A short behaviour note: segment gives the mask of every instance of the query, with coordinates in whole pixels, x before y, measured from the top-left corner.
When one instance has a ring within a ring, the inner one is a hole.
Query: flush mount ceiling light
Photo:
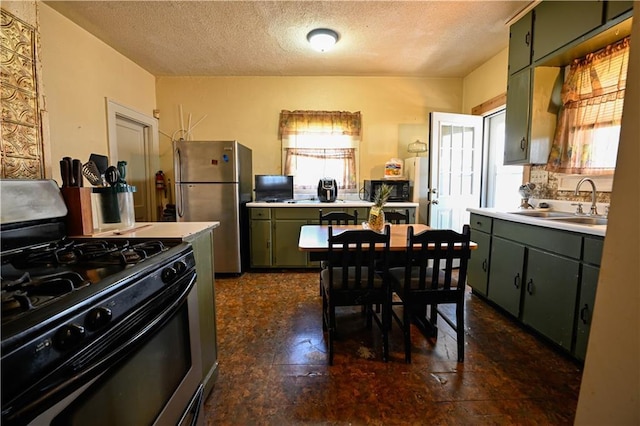
[[[330,50],[335,44],[338,41],[339,37],[337,32],[330,29],[321,28],[310,31],[307,35],[307,39],[313,48],[318,51],[323,52]]]

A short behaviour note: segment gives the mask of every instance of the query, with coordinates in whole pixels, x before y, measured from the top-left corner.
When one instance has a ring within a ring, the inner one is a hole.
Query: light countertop
[[[143,238],[147,239],[154,238],[177,238],[184,239],[210,229],[217,228],[221,223],[216,221],[214,222],[137,222],[133,227],[126,229],[107,230],[103,232],[97,232],[88,236],[76,236],[80,238]]]
[[[328,207],[340,207],[359,208],[357,207],[367,208],[373,206],[373,202],[354,200],[338,200],[334,202],[321,202],[317,200],[291,200],[293,201],[281,202],[253,202],[247,203],[247,207],[252,208],[268,208],[291,207],[319,208]],[[384,204],[386,208],[417,208],[419,204],[414,202],[388,202]]]
[[[605,237],[607,225],[589,225],[574,223],[570,223],[552,219],[548,219],[537,217],[532,217],[520,214],[515,214],[518,212],[507,212],[491,208],[466,208],[469,212],[489,217],[521,223],[574,232],[583,234],[587,234]],[[572,212],[563,212],[570,216]],[[536,210],[527,210],[531,212]]]

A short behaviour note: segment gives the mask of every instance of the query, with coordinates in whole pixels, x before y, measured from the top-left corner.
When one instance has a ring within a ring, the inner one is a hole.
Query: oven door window
[[[52,425],[91,425],[95,426],[132,425],[149,425],[154,422],[191,368],[191,358],[188,311],[186,302],[179,311],[154,337],[123,363],[103,375],[86,390],[52,421]]]

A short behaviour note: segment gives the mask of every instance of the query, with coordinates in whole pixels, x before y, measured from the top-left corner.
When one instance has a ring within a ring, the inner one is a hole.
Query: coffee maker
[[[336,180],[332,178],[326,177],[319,180],[317,193],[318,199],[322,202],[334,202],[336,199],[338,190]]]

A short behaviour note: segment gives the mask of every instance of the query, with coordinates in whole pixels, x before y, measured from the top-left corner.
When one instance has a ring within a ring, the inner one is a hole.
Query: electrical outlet
[[[544,184],[548,182],[548,178],[549,174],[547,171],[543,170],[532,170],[530,176],[530,182],[535,183]]]

